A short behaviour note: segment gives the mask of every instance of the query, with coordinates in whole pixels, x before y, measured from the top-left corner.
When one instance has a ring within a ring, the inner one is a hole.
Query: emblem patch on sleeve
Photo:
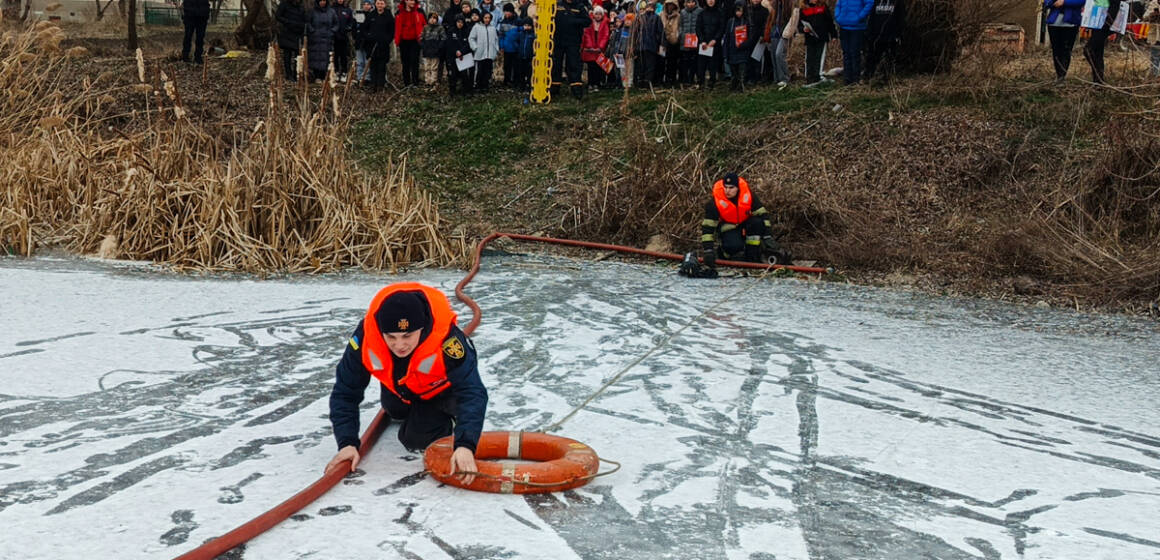
[[[457,337],[450,337],[443,343],[443,350],[446,355],[447,356],[453,359],[462,359],[465,355],[465,351],[463,346]]]
[[[348,340],[350,345],[355,351],[359,350],[359,345],[358,341],[356,337],[352,337]]]

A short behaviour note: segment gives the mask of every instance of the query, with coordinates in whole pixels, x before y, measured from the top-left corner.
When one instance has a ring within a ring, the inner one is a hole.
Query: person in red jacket
[[[416,0],[404,0],[402,5],[395,19],[395,40],[400,52],[402,67],[402,78],[404,87],[420,85],[419,73],[420,59],[420,40],[423,29],[426,24],[426,17],[416,4]]]
[[[594,90],[605,83],[606,74],[596,61],[604,51],[608,44],[610,28],[605,16],[605,10],[599,5],[592,9],[591,24],[583,30],[581,49],[581,59],[588,67],[588,86]]]

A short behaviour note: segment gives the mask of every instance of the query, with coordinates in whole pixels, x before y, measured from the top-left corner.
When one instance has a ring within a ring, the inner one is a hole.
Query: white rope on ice
[[[666,345],[689,327],[728,301],[756,286],[758,282],[755,281],[725,297],[706,309],[675,331],[669,334],[644,354],[640,356],[623,368],[608,381],[560,420],[551,424],[544,429],[545,433],[559,429],[564,423],[589,404],[613,384],[617,382],[624,374]],[[763,280],[774,268],[770,266],[756,280]]]

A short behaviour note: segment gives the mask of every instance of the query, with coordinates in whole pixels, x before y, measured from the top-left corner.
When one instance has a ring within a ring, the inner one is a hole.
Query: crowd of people
[[[734,91],[759,82],[785,84],[791,81],[787,58],[792,39],[799,33],[805,36],[807,86],[827,81],[822,72],[827,44],[842,40],[847,84],[873,76],[897,42],[905,15],[904,0],[837,0],[834,10],[819,0],[719,0],[594,0],[559,0],[555,17],[551,87],[558,94],[566,83],[572,95],[580,99],[589,89],[620,88],[632,83],[639,87],[714,87],[720,81],[729,81]],[[332,58],[339,81],[353,80],[377,91],[388,85],[387,65],[396,52],[401,62],[402,87],[446,83],[452,95],[488,91],[496,79],[506,88],[530,91],[536,31],[536,5],[530,0],[497,5],[495,0],[453,0],[443,13],[425,9],[418,0],[404,0],[391,7],[386,0],[363,0],[360,8],[345,5],[347,0],[280,0],[275,15],[285,78],[296,81],[300,48],[305,44],[310,79],[324,79]]]
[[[906,0],[833,0],[832,10],[825,0],[591,0],[559,0],[554,25],[551,86],[554,95],[567,83],[573,96],[581,99],[587,90],[627,87],[712,87],[725,80],[735,92],[760,82],[787,85],[791,78],[787,58],[796,35],[803,35],[805,88],[830,81],[823,71],[828,45],[841,41],[843,80],[849,85],[887,72],[891,65],[882,63],[895,55],[906,22]],[[297,81],[300,51],[305,46],[309,79],[325,79],[332,60],[340,81],[352,80],[378,91],[387,86],[387,66],[395,52],[400,59],[402,87],[447,84],[452,95],[489,91],[494,78],[506,88],[530,91],[538,15],[533,0],[498,5],[495,0],[453,0],[443,13],[424,8],[424,0],[353,0],[280,0],[275,15],[284,78]],[[1082,51],[1096,83],[1104,83],[1103,49],[1111,36],[1124,33],[1129,11],[1135,20],[1160,22],[1160,9],[1145,17],[1142,3],[1125,0],[1041,0],[1058,82],[1064,81],[1081,27],[1090,33]],[[209,6],[208,0],[184,0],[183,61],[192,58],[200,64]]]

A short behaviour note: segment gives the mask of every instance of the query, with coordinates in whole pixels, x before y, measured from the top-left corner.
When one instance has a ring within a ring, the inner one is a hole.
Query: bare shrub
[[[906,27],[900,39],[898,64],[903,71],[921,73],[946,72],[951,70],[953,62],[970,46],[979,40],[984,25],[1018,9],[1029,9],[1024,0],[910,0],[907,5]]]
[[[618,161],[618,166],[592,165],[603,172],[597,187],[576,186],[571,194],[570,206],[563,219],[563,229],[571,234],[587,238],[602,239],[641,246],[653,235],[659,232],[687,230],[688,224],[700,220],[701,205],[694,202],[706,197],[706,184],[711,178],[704,161],[706,146],[712,136],[698,131],[689,131],[680,125],[677,117],[685,110],[671,97],[667,103],[657,109],[651,126],[641,119],[633,119],[628,124],[625,154],[630,154],[628,161]]]
[[[1108,301],[1116,299],[1160,298],[1160,143],[1154,131],[1160,122],[1160,115],[1147,115],[1143,126],[1130,125],[1123,119],[1115,119],[1104,128],[1105,141],[1097,156],[1080,176],[1064,176],[1049,200],[1036,214],[1039,228],[1033,232],[1040,257],[1052,263],[1060,277],[1071,283],[1075,293]]]

